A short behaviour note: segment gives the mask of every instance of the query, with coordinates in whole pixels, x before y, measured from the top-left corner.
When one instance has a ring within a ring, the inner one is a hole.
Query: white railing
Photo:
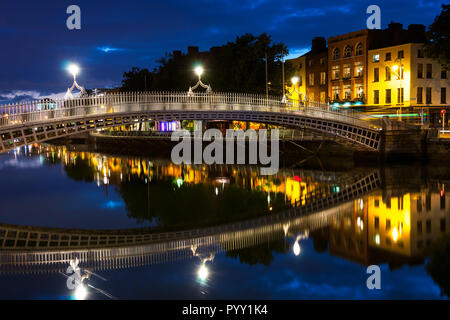
[[[284,113],[301,114],[316,118],[332,120],[368,128],[372,126],[368,115],[349,109],[337,109],[327,104],[316,102],[309,102],[289,101],[285,104],[277,97],[251,94],[231,93],[196,94],[190,97],[186,92],[132,92],[124,93],[109,94],[102,96],[89,96],[72,99],[44,100],[4,105],[0,106],[0,127],[11,126],[33,123],[44,123],[48,121],[75,118],[94,115],[128,113],[148,111],[264,111]]]

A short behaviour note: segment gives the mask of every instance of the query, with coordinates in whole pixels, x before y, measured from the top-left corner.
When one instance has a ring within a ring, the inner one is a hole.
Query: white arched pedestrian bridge
[[[295,101],[284,103],[277,98],[260,95],[225,93],[215,93],[188,95],[184,92],[152,92],[138,93],[120,93],[101,96],[90,96],[66,100],[53,100],[47,99],[25,103],[4,105],[0,107],[0,153],[21,146],[104,128],[151,121],[196,120],[229,120],[257,122],[315,131],[325,135],[329,135],[367,150],[379,151],[381,136],[374,119],[350,109],[336,109],[329,105],[315,102],[300,103]]]

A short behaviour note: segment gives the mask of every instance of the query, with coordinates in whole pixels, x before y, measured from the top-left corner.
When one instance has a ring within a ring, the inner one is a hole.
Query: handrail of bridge
[[[348,108],[335,108],[328,104],[313,101],[303,102],[292,100],[285,103],[277,97],[254,94],[234,93],[202,93],[191,96],[184,92],[127,92],[123,93],[112,93],[100,96],[86,96],[70,99],[45,99],[4,105],[0,105],[0,127],[21,125],[26,123],[77,118],[88,115],[97,115],[130,112],[169,110],[204,111],[264,111],[308,115],[312,117],[338,121],[367,128],[371,128],[379,119],[367,115]]]

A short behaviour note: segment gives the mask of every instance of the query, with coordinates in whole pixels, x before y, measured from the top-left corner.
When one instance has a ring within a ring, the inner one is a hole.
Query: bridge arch
[[[56,138],[112,127],[156,120],[166,121],[177,120],[230,120],[260,122],[294,128],[307,129],[348,141],[368,150],[379,151],[381,138],[380,132],[367,120],[367,116],[350,110],[335,110],[331,106],[314,102],[301,103],[297,102],[283,103],[277,99],[256,95],[221,93],[198,94],[192,97],[186,93],[125,93],[108,95],[101,97],[97,96],[55,101],[54,108],[42,110],[36,102],[17,105],[0,106],[0,143],[1,153],[19,146],[47,141]]]

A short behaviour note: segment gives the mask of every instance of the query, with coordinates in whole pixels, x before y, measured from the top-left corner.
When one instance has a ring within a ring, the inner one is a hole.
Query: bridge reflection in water
[[[373,172],[354,181],[338,191],[323,197],[316,197],[311,201],[283,212],[245,221],[205,228],[174,232],[150,233],[145,229],[109,231],[83,231],[28,227],[9,225],[0,225],[0,273],[25,273],[62,272],[66,270],[71,260],[78,258],[82,267],[94,270],[127,268],[186,259],[205,254],[215,254],[219,252],[240,249],[292,236],[296,240],[293,245],[294,253],[299,253],[298,236],[328,226],[344,213],[352,210],[355,200],[376,190],[381,184],[379,173]]]

